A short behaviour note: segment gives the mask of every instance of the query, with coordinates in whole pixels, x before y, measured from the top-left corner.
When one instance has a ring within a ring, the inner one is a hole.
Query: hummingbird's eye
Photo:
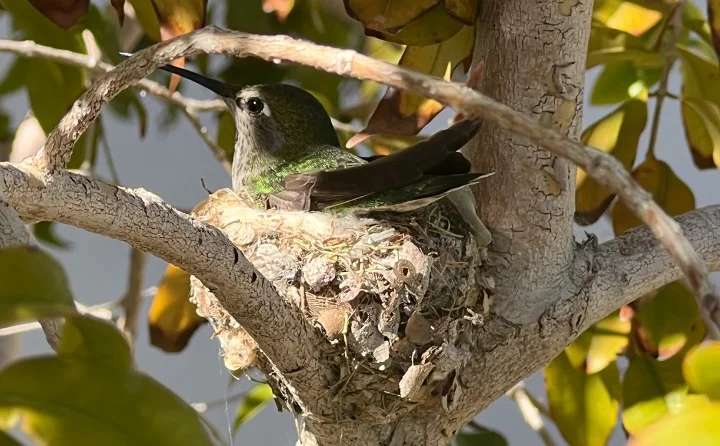
[[[264,102],[260,99],[256,97],[252,97],[247,100],[246,105],[248,111],[253,114],[259,114],[264,110],[265,106]]]

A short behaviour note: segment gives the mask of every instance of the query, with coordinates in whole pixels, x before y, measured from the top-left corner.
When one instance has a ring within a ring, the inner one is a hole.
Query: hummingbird
[[[453,203],[481,246],[490,244],[491,235],[476,215],[474,198],[468,187],[488,175],[470,172],[470,162],[458,151],[478,132],[482,121],[465,119],[425,140],[393,154],[362,157],[342,148],[329,115],[318,99],[302,88],[287,84],[232,85],[171,65],[163,65],[161,69],[192,81],[214,92],[224,100],[234,120],[236,131],[231,175],[233,190],[250,198],[255,207],[289,210],[318,211],[340,214],[384,211],[403,212],[414,210],[446,197]]]

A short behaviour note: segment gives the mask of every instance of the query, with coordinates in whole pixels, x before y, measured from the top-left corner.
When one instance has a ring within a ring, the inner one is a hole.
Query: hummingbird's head
[[[310,93],[300,88],[284,84],[269,84],[245,86],[233,86],[172,65],[164,65],[161,69],[180,75],[209,89],[223,98],[234,118],[237,133],[236,146],[236,160],[239,152],[257,152],[264,156],[281,157],[322,145],[331,145],[338,146],[339,142],[329,116],[320,102]]]
[[[285,84],[264,84],[240,87],[231,97],[223,97],[233,116],[238,133],[237,137],[236,150],[251,150],[263,152],[263,155],[284,157],[304,150],[322,145],[340,145],[337,136],[328,114],[320,102],[310,93],[300,88]]]

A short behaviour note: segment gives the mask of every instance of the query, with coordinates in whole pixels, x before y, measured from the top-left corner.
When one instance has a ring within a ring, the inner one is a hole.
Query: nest
[[[475,330],[466,330],[467,325],[482,325],[490,306],[493,284],[483,271],[483,250],[479,249],[466,225],[454,209],[441,201],[412,212],[338,217],[323,213],[264,211],[250,208],[243,199],[227,188],[213,194],[193,211],[196,217],[223,230],[261,274],[273,283],[279,294],[299,308],[310,322],[321,329],[347,364],[358,364],[389,379],[396,394],[405,400],[418,401],[433,393],[449,394],[454,374],[469,357],[473,339],[467,339]],[[262,359],[256,345],[237,322],[218,305],[212,293],[193,277],[191,299],[198,307],[198,313],[210,321],[221,344],[226,367],[232,371],[245,370],[257,365]]]

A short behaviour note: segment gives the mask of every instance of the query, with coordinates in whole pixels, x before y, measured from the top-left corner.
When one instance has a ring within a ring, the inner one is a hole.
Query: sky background
[[[192,126],[182,116],[171,130],[160,130],[158,125],[164,109],[158,101],[149,96],[143,99],[149,119],[147,135],[140,140],[136,121],[120,121],[110,115],[104,120],[111,153],[122,183],[126,187],[141,187],[153,192],[175,207],[191,208],[207,196],[200,179],[212,190],[230,186],[229,177],[214,159]],[[205,414],[226,436],[237,402],[230,402],[228,414],[222,401],[253,386],[245,377],[228,390],[229,376],[219,357],[218,343],[210,338],[211,331],[207,325],[196,332],[185,351],[179,354],[167,354],[149,345],[145,317],[151,301],[146,298],[141,311],[142,318],[135,356],[138,367],[177,393],[188,402],[221,401],[217,408]],[[117,299],[125,292],[130,249],[126,244],[68,226],[57,225],[58,237],[73,244],[69,250],[49,249],[65,267],[76,299],[89,306]],[[677,102],[669,98],[664,105],[656,151],[657,157],[669,163],[675,171],[694,191],[697,207],[719,203],[717,191],[720,186],[720,170],[700,172],[693,166],[685,140]],[[278,414],[274,405],[270,404],[257,416],[240,429],[235,444],[295,445],[296,436],[291,417],[286,413]],[[516,406],[508,397],[501,397],[476,418],[479,423],[502,432],[512,445],[541,446],[542,442],[522,419]],[[20,335],[20,354],[24,356],[51,352],[40,330]],[[27,94],[21,92],[0,98],[2,108],[11,112],[12,122],[17,126],[28,110]],[[150,255],[145,276],[145,287],[158,285],[167,263]],[[583,240],[585,231],[596,233],[601,243],[613,237],[611,226],[604,219],[589,228],[576,228],[576,237]],[[586,106],[583,119],[585,128],[614,108]],[[212,98],[211,93],[189,82],[183,91],[187,96],[200,99]],[[529,390],[544,397],[542,375],[536,374],[527,380]],[[428,126],[423,133],[432,133],[446,126],[448,113],[444,113]],[[0,80],[12,60],[12,56],[0,53]],[[9,21],[0,17],[0,39],[10,38]],[[680,81],[677,69],[670,78],[670,92],[679,93]],[[587,74],[586,103],[598,71],[594,70]],[[100,155],[97,171],[101,176],[109,177],[105,157]],[[647,129],[641,141],[637,159],[642,161],[648,141]],[[609,445],[616,446],[624,444],[622,433],[617,429]],[[211,119],[205,119],[212,135],[216,131]],[[651,98],[648,110],[653,110],[654,102]],[[704,2],[694,1],[704,10]]]

